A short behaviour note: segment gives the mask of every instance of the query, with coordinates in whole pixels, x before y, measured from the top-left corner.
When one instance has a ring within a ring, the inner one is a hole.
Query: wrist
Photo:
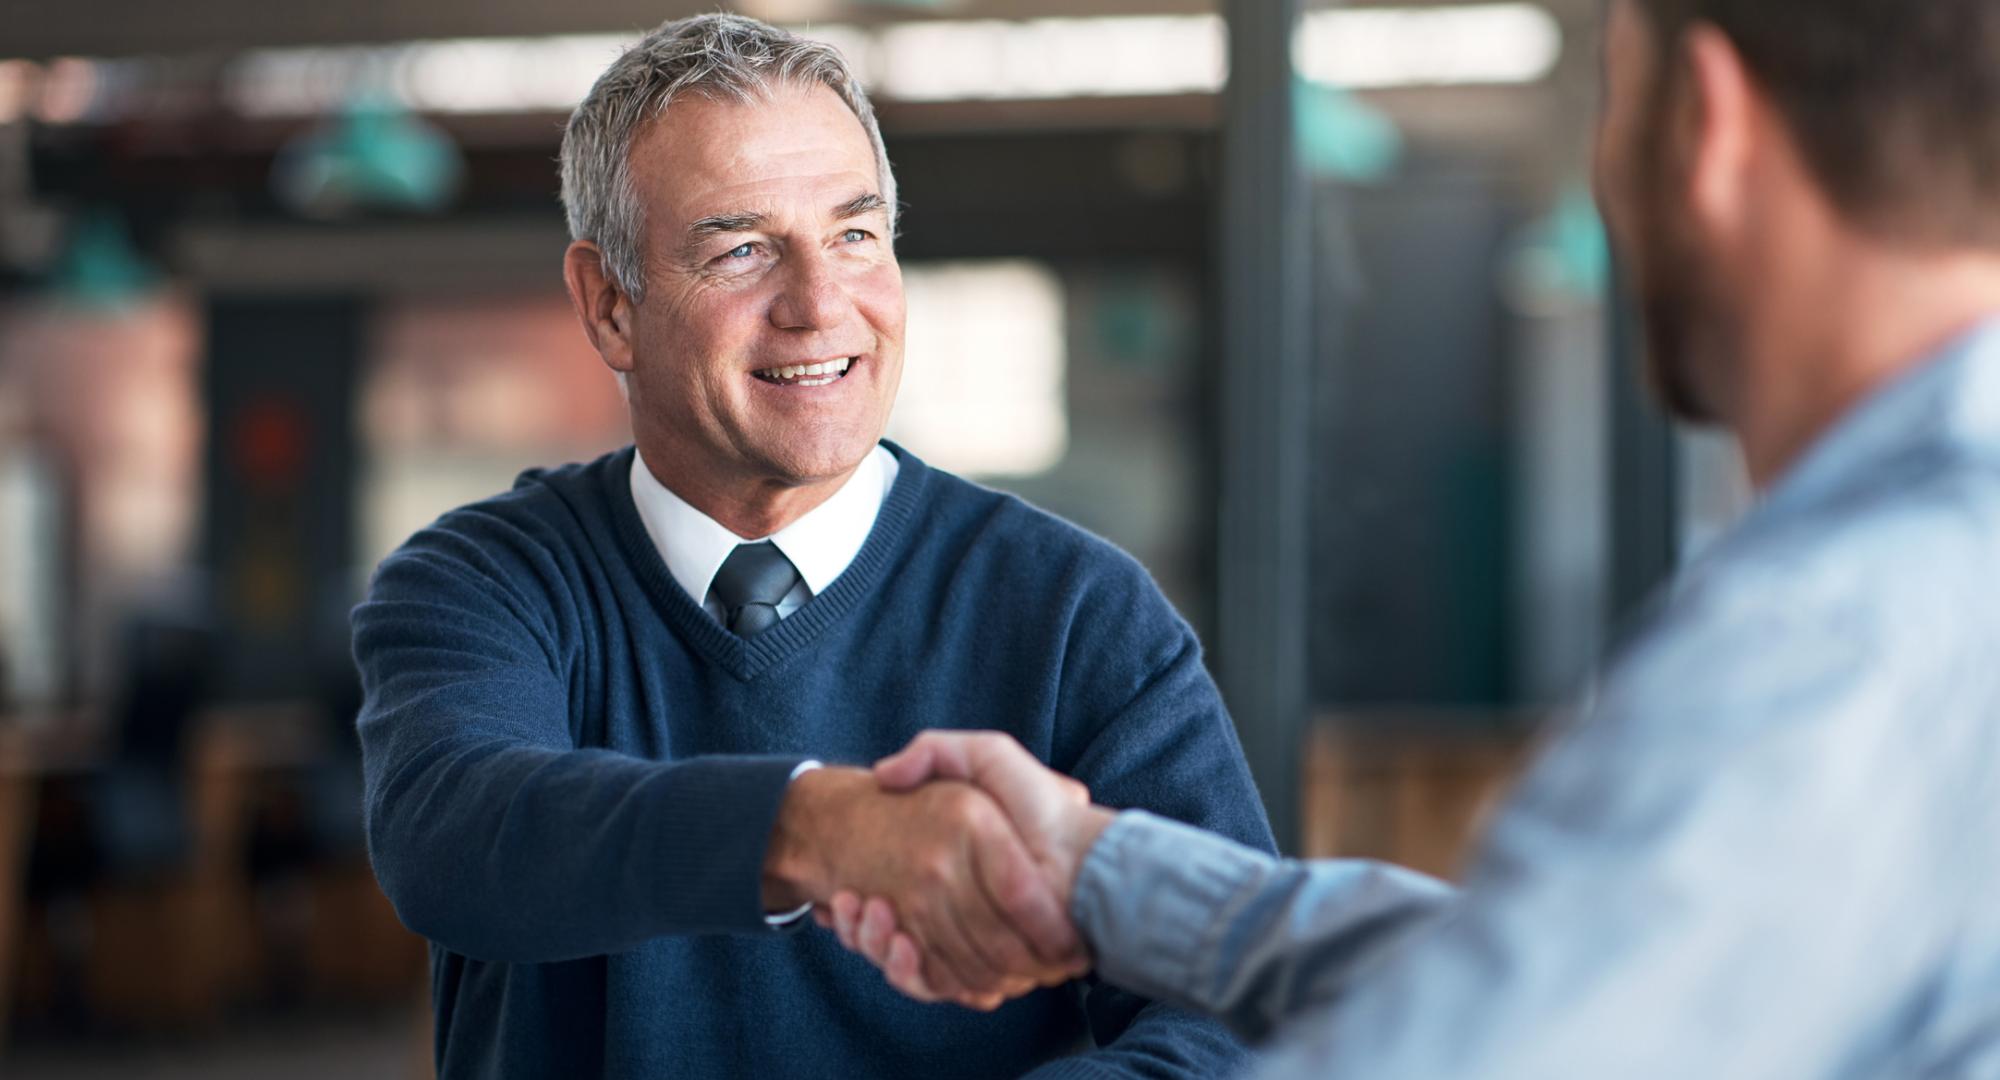
[[[1062,863],[1058,870],[1062,901],[1066,910],[1085,859],[1103,833],[1117,817],[1115,811],[1093,804],[1087,804],[1066,815],[1058,842],[1062,857]]]
[[[788,786],[768,842],[763,869],[763,901],[767,910],[789,910],[803,904],[826,902],[833,890],[831,837],[837,836],[847,809],[860,794],[878,790],[871,773],[861,769],[823,766],[795,777]]]

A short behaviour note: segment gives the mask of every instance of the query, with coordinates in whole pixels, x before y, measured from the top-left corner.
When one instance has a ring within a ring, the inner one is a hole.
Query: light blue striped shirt
[[[1855,409],[1807,453],[1741,526],[1685,571],[1612,664],[1589,711],[1554,739],[1494,820],[1462,890],[1377,864],[1278,862],[1142,813],[1121,815],[1085,860],[1072,907],[1106,978],[1143,993],[1217,1012],[1253,1038],[1272,1037],[1261,1076],[1429,1080],[1451,1077],[1725,1078],[2000,1077],[2000,320],[1968,334]]]

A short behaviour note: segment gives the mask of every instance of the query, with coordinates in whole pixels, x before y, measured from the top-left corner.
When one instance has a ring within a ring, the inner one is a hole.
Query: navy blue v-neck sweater
[[[671,579],[629,498],[630,447],[587,464],[524,474],[511,492],[447,514],[383,562],[354,618],[355,651],[368,695],[361,717],[369,846],[380,882],[406,924],[431,941],[439,1071],[443,1077],[800,1077],[805,1078],[1218,1077],[1246,1059],[1219,1025],[1090,981],[1037,993],[989,1014],[907,1001],[825,931],[771,932],[759,904],[766,843],[793,766],[804,758],[867,764],[929,727],[1004,729],[1110,806],[1146,808],[1269,850],[1272,842],[1236,738],[1190,631],[1137,563],[1097,538],[1012,498],[935,471],[892,445],[903,466],[868,541],[841,578],[781,623],[747,642],[724,630]]]

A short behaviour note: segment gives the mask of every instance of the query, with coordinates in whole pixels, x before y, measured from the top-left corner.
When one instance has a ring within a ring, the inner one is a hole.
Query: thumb
[[[877,762],[873,768],[875,779],[884,789],[894,791],[914,788],[932,777],[935,754],[929,745],[920,737],[900,751]]]
[[[976,782],[978,768],[971,749],[976,733],[934,730],[921,733],[902,751],[877,763],[874,773],[878,783],[887,790],[907,790],[932,779],[950,779]]]

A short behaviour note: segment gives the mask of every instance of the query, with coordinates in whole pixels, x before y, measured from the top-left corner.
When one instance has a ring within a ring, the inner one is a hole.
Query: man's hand
[[[1081,860],[1111,820],[1112,812],[1093,806],[1084,785],[1047,769],[1012,737],[998,732],[924,732],[901,752],[876,764],[875,777],[885,790],[923,792],[929,780],[964,781],[989,794],[1011,820],[1058,904],[1063,924],[1068,927],[1069,902]],[[816,916],[838,934],[843,944],[872,960],[899,990],[921,1001],[953,996],[928,976],[941,965],[929,963],[922,938],[910,933],[892,903],[865,891],[842,889]]]
[[[808,903],[828,905],[837,891],[874,897],[903,930],[907,948],[923,953],[915,969],[930,1000],[952,1000],[972,1008],[991,1009],[1038,986],[1059,984],[1083,971],[1082,952],[1064,907],[1006,815],[991,797],[964,783],[933,784],[909,791],[888,791],[866,770],[830,768],[803,773],[789,787],[771,838],[765,866],[764,902],[770,911]]]

